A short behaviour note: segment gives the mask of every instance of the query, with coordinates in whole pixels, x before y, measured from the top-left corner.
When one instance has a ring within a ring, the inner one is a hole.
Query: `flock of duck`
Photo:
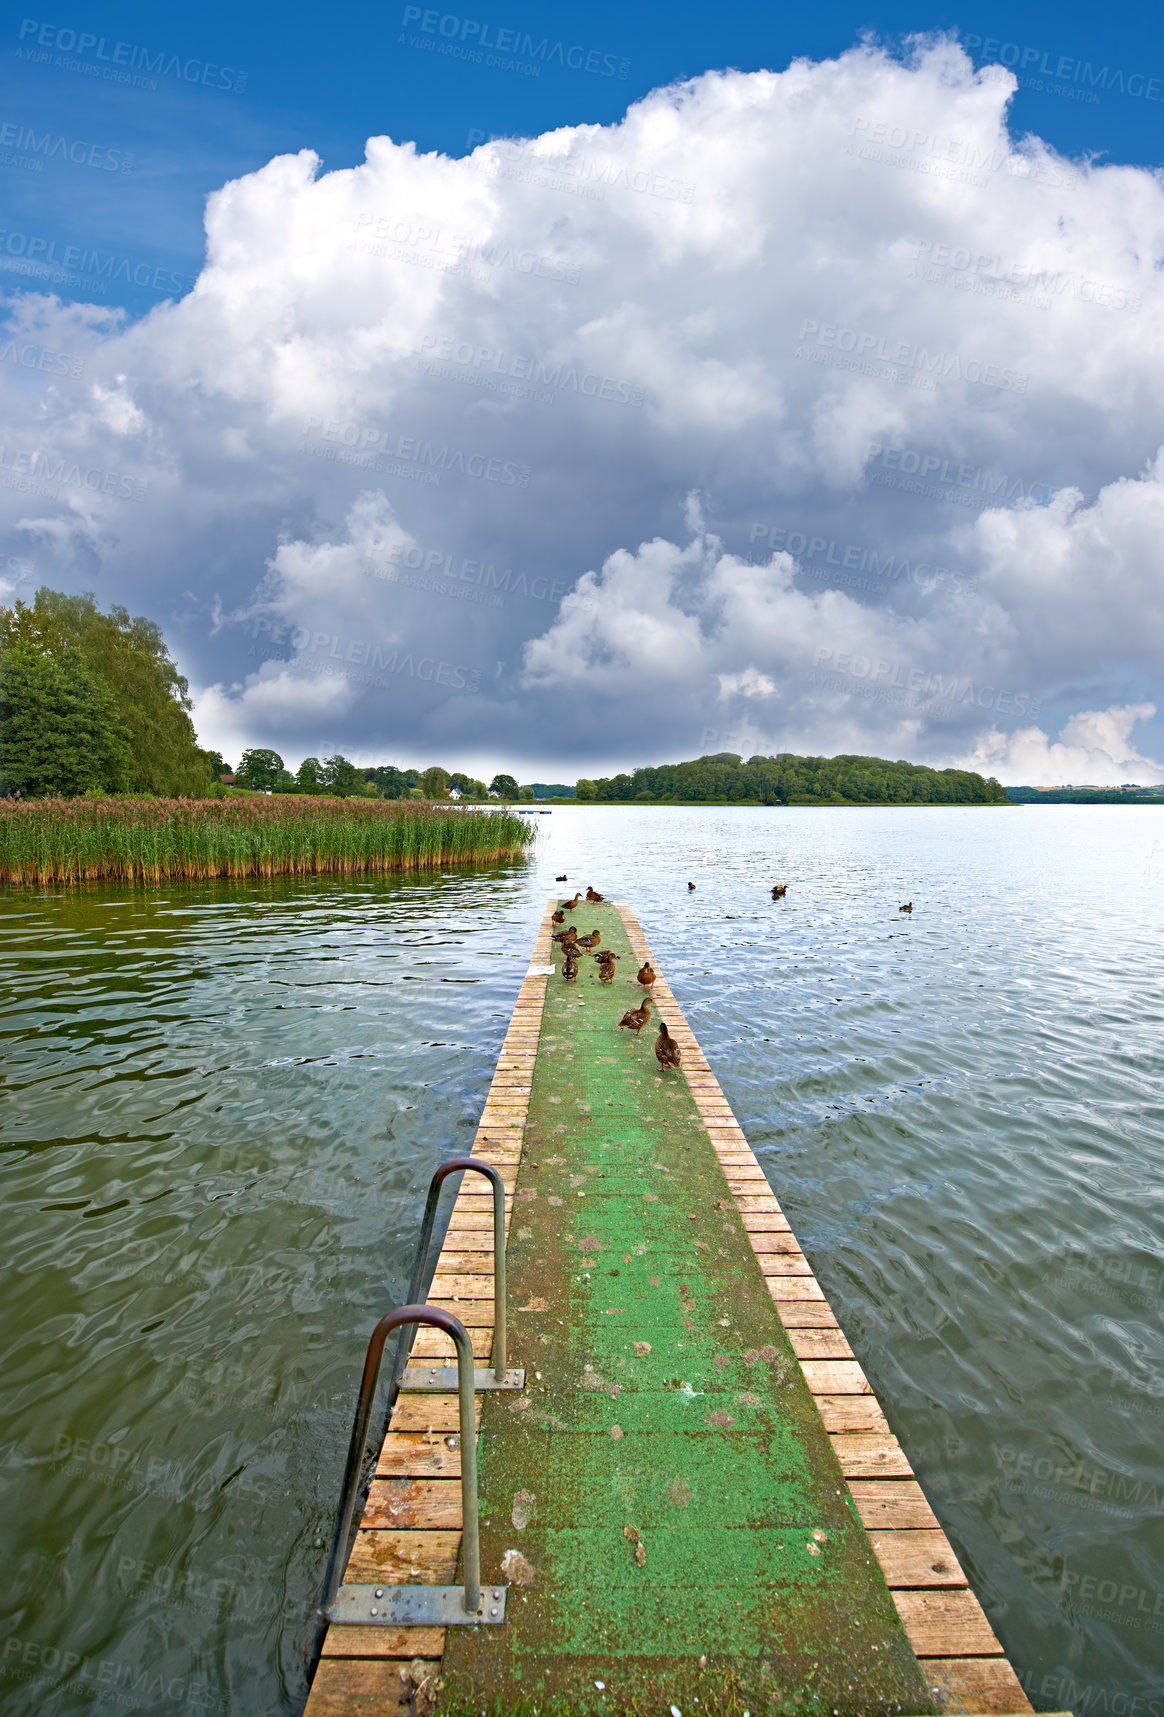
[[[552,934],[564,957],[562,975],[567,984],[577,980],[580,955],[588,955],[598,962],[600,983],[613,983],[618,956],[610,949],[599,950],[602,935],[597,928],[585,935],[579,935],[574,925],[565,926],[566,913],[574,911],[583,900],[583,896],[579,890],[572,899],[560,901],[552,920],[558,929]],[[648,960],[638,971],[637,980],[644,992],[640,1007],[624,1012],[619,1022],[620,1029],[629,1029],[637,1037],[650,1018],[650,1008],[657,975]],[[662,1068],[681,1066],[681,1049],[660,1016],[658,1022],[659,1030],[655,1043],[655,1054]],[[605,897],[588,885],[584,899],[587,903],[601,903]],[[782,899],[787,893],[787,885],[776,884],[771,887],[772,900]],[[913,905],[912,901],[899,906],[899,912],[912,913]],[[688,880],[687,889],[693,893],[697,886]],[[569,880],[564,873],[554,879],[560,882]]]
[[[583,898],[579,891],[572,899],[561,901],[552,921],[559,927],[553,936],[564,956],[562,975],[567,983],[577,981],[580,954],[588,955],[598,962],[600,982],[610,984],[614,979],[618,957],[610,948],[597,951],[602,934],[596,929],[581,937],[573,924],[564,928],[566,913],[575,910]],[[650,1011],[657,974],[648,960],[638,971],[637,980],[644,992],[640,1007],[624,1012],[619,1022],[620,1029],[629,1029],[637,1037],[651,1017]],[[658,1021],[659,1030],[655,1043],[655,1054],[662,1069],[681,1067],[681,1049],[661,1017]],[[589,886],[584,899],[589,903],[601,903],[605,897]],[[558,881],[568,880],[564,875]]]

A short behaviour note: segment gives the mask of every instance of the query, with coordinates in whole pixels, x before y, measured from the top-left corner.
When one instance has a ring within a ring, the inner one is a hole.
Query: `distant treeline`
[[[1027,786],[1007,787],[1006,794],[1010,801],[1017,804],[1038,803],[1109,803],[1133,804],[1137,803],[1160,804],[1164,799],[1164,786],[1147,787],[1129,786],[1115,788],[1077,787],[1036,788]]]
[[[900,760],[893,762],[871,756],[804,757],[793,754],[755,755],[744,762],[738,754],[722,752],[687,762],[643,768],[607,779],[579,779],[575,791],[579,801],[659,803],[755,803],[777,805],[1008,804],[1007,794],[997,781],[965,770],[930,768]]]

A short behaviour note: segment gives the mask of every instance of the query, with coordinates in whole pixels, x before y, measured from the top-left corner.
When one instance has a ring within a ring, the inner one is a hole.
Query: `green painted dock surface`
[[[582,933],[595,928],[620,957],[614,984],[600,984],[596,962],[584,958],[577,983],[562,982],[560,956],[548,985],[508,1238],[511,1362],[528,1368],[524,1394],[483,1396],[479,1446],[483,1576],[511,1583],[506,1625],[447,1632],[437,1709],[512,1714],[523,1712],[735,1714],[922,1713],[936,1709],[775,1306],[686,1077],[656,1063],[654,1018],[637,1039],[617,1021],[641,1000],[636,960],[617,909],[604,903],[568,915]]]

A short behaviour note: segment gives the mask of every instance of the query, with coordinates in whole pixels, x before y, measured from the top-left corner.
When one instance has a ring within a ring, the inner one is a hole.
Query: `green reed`
[[[419,802],[259,796],[221,799],[104,798],[0,800],[0,884],[73,884],[104,879],[153,884],[166,880],[381,870],[406,871],[511,861],[529,853],[537,831],[525,817],[509,811],[480,812]]]

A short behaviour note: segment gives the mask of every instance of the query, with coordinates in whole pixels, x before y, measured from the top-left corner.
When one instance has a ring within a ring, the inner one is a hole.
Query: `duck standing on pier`
[[[559,909],[553,913],[552,920],[555,924],[560,925],[564,922],[565,915],[563,911]]]
[[[639,1008],[625,1012],[619,1022],[620,1029],[628,1028],[632,1030],[637,1037],[644,1025],[648,1023],[650,1016],[650,996],[645,996]]]
[[[566,912],[570,912],[576,909],[582,897],[579,890],[572,899],[559,902],[559,907]]]
[[[604,896],[596,891],[590,886],[588,886],[585,898],[588,903],[598,903],[603,902]]]
[[[571,949],[566,956],[563,967],[563,976],[566,982],[573,982],[577,979],[579,964],[576,956]]]
[[[639,970],[637,974],[637,981],[645,990],[650,991],[656,980],[657,975],[648,960]]]
[[[577,939],[578,946],[586,948],[588,951],[592,951],[598,944],[601,940],[601,933],[596,929],[588,934]]]
[[[679,1068],[681,1064],[681,1050],[677,1042],[670,1034],[666,1024],[660,1017],[659,1024],[659,1032],[655,1044],[655,1054],[659,1062],[661,1069],[669,1067]]]
[[[615,964],[616,956],[607,950],[602,953],[594,956],[599,961],[599,981],[605,983],[611,983],[615,976]]]

